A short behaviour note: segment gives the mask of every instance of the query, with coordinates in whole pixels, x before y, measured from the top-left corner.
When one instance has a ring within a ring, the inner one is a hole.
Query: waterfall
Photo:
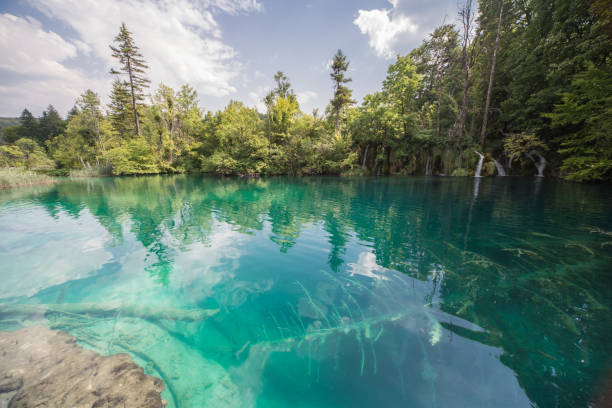
[[[497,175],[500,176],[506,176],[506,173],[504,168],[503,165],[493,158],[494,163],[497,170]]]
[[[431,156],[428,155],[427,158],[425,173],[426,176],[430,176],[432,175],[431,160]]]
[[[363,171],[364,170],[366,169],[367,159],[368,152],[369,148],[369,144],[367,144],[365,149],[364,154],[362,166]]]
[[[477,151],[474,152],[478,155],[479,155],[479,159],[474,177],[477,178],[483,177],[481,175],[481,172],[483,164],[484,159],[484,155],[480,153]]]
[[[537,151],[533,150],[525,155],[533,162],[537,169],[538,173],[535,177],[539,177],[543,178],[544,176],[544,170],[547,164],[547,162],[545,158]],[[535,156],[537,156],[538,160],[536,161],[534,157]]]

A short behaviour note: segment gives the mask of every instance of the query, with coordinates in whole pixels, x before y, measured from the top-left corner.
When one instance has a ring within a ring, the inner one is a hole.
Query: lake
[[[162,378],[167,386],[163,394],[170,407],[587,407],[612,388],[612,190],[608,185],[582,185],[527,178],[273,178],[251,179],[156,176],[131,178],[78,179],[53,185],[0,191],[0,331],[41,323],[74,335],[83,346],[106,355],[127,352],[150,374]]]

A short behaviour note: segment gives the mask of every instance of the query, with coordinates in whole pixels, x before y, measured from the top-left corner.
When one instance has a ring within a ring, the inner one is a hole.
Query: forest
[[[324,112],[302,113],[287,73],[278,71],[274,76],[276,86],[264,97],[265,113],[234,99],[220,112],[202,111],[196,90],[187,84],[178,89],[149,83],[147,61],[125,23],[109,46],[117,65],[108,73],[115,78],[108,106],[103,106],[95,90],[84,90],[64,120],[51,104],[38,118],[25,108],[17,124],[1,128],[0,165],[55,174],[80,176],[174,173],[209,173],[227,175],[432,175],[473,176],[479,160],[482,175],[536,175],[583,182],[612,180],[612,13],[608,0],[467,0],[460,6],[457,25],[445,24],[434,29],[418,48],[405,55],[398,55],[389,68],[379,91],[366,95],[360,103],[353,98],[348,71],[350,58],[338,49],[330,66],[330,100]]]

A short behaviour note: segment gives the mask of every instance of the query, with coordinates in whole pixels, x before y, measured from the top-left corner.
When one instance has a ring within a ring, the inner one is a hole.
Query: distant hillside
[[[3,142],[2,137],[2,129],[5,127],[13,126],[19,124],[19,118],[12,118],[0,117],[0,144],[4,143]]]
[[[19,124],[19,118],[12,118],[0,117],[0,130],[5,127],[17,125]]]

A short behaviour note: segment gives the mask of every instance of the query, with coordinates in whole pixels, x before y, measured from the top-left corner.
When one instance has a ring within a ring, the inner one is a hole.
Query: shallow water
[[[224,406],[249,407],[582,407],[598,401],[612,383],[612,206],[610,186],[589,186],[520,178],[380,178],[230,179],[158,176],[154,177],[78,180],[54,185],[0,192],[0,329],[11,330],[39,322],[71,333],[85,346],[105,354],[128,352],[148,373],[161,377],[167,386],[163,396],[174,407]]]

